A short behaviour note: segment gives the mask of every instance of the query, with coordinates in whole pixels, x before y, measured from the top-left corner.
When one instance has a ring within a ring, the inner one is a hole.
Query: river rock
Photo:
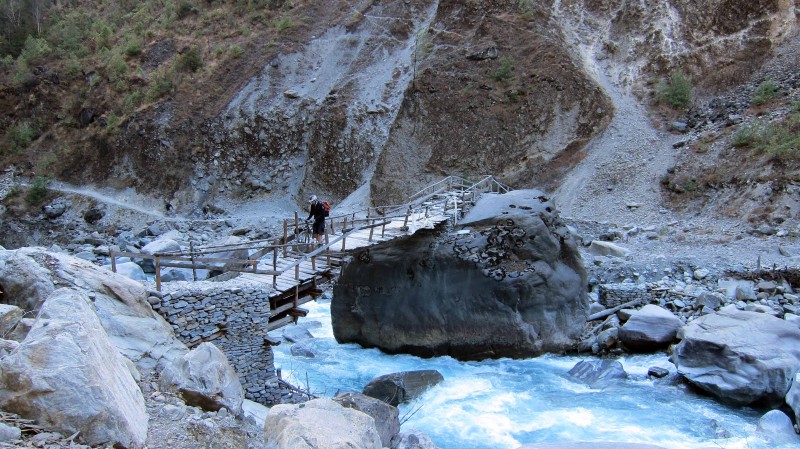
[[[56,285],[69,287],[92,297],[95,310],[110,340],[123,355],[134,362],[139,370],[145,371],[157,367],[162,368],[165,363],[186,353],[188,349],[176,339],[170,325],[159,315],[155,313],[147,300],[148,292],[142,284],[90,263],[65,254],[49,252],[41,248],[22,248],[14,251],[0,251],[0,284],[4,289],[4,301],[18,306],[27,312],[35,312],[48,295],[56,289]]]
[[[145,274],[143,270],[139,264],[132,262],[124,262],[116,264],[116,273],[136,281],[144,281],[147,279]],[[111,265],[107,265],[103,267],[111,270]]]
[[[19,428],[0,422],[0,443],[7,443],[21,438],[21,431]]]
[[[160,381],[160,387],[166,391],[178,391],[187,405],[199,407],[207,411],[217,411],[224,407],[237,416],[241,415],[244,392],[238,376],[226,357],[216,346],[208,342],[204,342],[164,369],[161,374]]]
[[[0,338],[3,338],[11,332],[22,318],[24,313],[22,309],[16,306],[7,304],[0,304]]]
[[[588,248],[591,253],[598,256],[612,256],[622,258],[626,257],[631,252],[628,249],[616,244],[610,242],[598,240],[593,240]]]
[[[348,392],[337,395],[333,400],[342,406],[360,411],[370,416],[374,419],[376,427],[380,436],[381,442],[384,447],[391,447],[392,438],[398,434],[400,430],[399,412],[397,408],[392,406],[381,400],[361,394]]]
[[[573,377],[594,388],[601,388],[616,380],[626,379],[628,375],[619,361],[607,359],[585,361],[584,360],[577,363],[568,373]]]
[[[772,443],[781,445],[793,443],[796,445],[800,446],[800,437],[795,432],[791,419],[786,414],[779,410],[771,410],[762,416],[757,423],[757,431],[763,438]]]
[[[580,336],[587,314],[586,275],[574,236],[558,216],[553,205],[540,191],[526,190],[499,195],[485,195],[464,218],[456,232],[448,233],[442,229],[418,231],[413,235],[361,249],[345,267],[335,287],[331,308],[334,335],[339,342],[354,342],[369,347],[378,347],[389,353],[406,352],[423,356],[449,355],[462,360],[477,360],[492,357],[529,357],[572,349]]]
[[[393,449],[438,449],[438,448],[429,436],[416,429],[413,429],[407,432],[402,432],[396,435],[393,439],[390,447]]]
[[[42,305],[34,326],[16,351],[0,361],[0,408],[28,419],[36,420],[38,425],[67,434],[79,432],[80,438],[89,445],[117,444],[130,448],[143,448],[147,433],[147,416],[143,397],[127,364],[111,342],[86,295],[67,288],[54,291]]]
[[[682,340],[674,349],[672,360],[679,372],[691,383],[725,402],[742,405],[750,404],[756,401],[763,401],[769,404],[782,404],[789,389],[792,377],[800,368],[800,328],[768,314],[740,311],[733,306],[726,306],[718,312],[697,318],[679,331],[678,338]]]
[[[681,320],[667,310],[655,305],[649,304],[633,314],[619,330],[619,340],[629,349],[635,351],[652,351],[666,348],[674,341],[677,332],[683,324]]]
[[[330,399],[316,399],[300,404],[291,405],[287,404],[275,405],[270,409],[265,422],[265,443],[267,448],[293,448],[336,449],[343,448],[382,449],[381,439],[373,418],[362,412],[342,406]]]
[[[409,371],[384,375],[376,378],[372,380],[364,387],[363,394],[383,401],[393,406],[410,401],[416,398],[429,388],[436,385],[445,379],[437,370],[419,370],[417,371]]]
[[[785,398],[785,401],[790,407],[794,412],[795,418],[795,422],[800,422],[800,370],[794,374],[791,386]]]
[[[140,249],[142,253],[151,255],[172,252],[177,252],[181,251],[181,247],[179,243],[173,239],[161,237],[151,242]],[[155,273],[155,265],[153,259],[135,259],[135,262],[141,266],[145,273]]]

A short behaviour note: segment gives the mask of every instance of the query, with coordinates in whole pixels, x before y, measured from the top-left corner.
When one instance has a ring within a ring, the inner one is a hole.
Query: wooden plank
[[[267,324],[267,332],[269,332],[294,322],[294,317],[290,316],[285,317]]]

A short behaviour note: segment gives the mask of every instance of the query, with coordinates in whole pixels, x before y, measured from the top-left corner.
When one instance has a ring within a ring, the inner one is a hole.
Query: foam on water
[[[591,388],[572,378],[567,372],[584,357],[550,355],[528,360],[499,359],[476,362],[460,362],[449,357],[425,359],[407,355],[387,355],[376,349],[364,349],[355,344],[336,344],[331,328],[328,302],[308,303],[309,315],[300,322],[319,321],[323,325],[309,329],[316,338],[303,343],[316,354],[312,359],[290,356],[291,344],[285,343],[275,348],[275,362],[288,380],[321,396],[332,396],[339,391],[361,391],[368,382],[379,375],[411,370],[434,369],[443,374],[445,380],[413,402],[399,406],[404,430],[418,429],[429,435],[441,449],[515,449],[524,444],[541,442],[596,441],[633,442],[651,444],[671,449],[755,449],[778,448],[755,437],[755,425],[762,412],[747,408],[726,407],[709,398],[696,395],[681,385],[647,378],[647,369],[654,365],[676,371],[665,354],[628,357],[620,360],[631,378],[599,388]],[[727,432],[730,438],[718,438]]]

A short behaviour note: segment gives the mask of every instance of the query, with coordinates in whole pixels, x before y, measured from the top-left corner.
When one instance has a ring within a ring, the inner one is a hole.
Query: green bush
[[[70,54],[64,63],[64,67],[63,71],[64,75],[70,78],[76,78],[82,74],[82,63],[74,54]]]
[[[180,70],[186,71],[195,72],[203,66],[202,57],[200,51],[198,47],[192,47],[181,55],[179,57],[177,61],[177,65]]]
[[[7,131],[7,138],[6,151],[13,153],[20,153],[30,145],[38,136],[40,131],[35,122],[26,120],[14,124],[9,127]]]
[[[187,17],[192,14],[196,14],[197,10],[191,2],[184,0],[177,5],[176,11],[176,15],[179,20],[181,20]]]
[[[0,71],[5,71],[10,69],[14,64],[14,58],[10,55],[6,55],[5,57],[1,58],[0,59]]]
[[[49,189],[49,178],[38,176],[34,178],[32,183],[28,189],[24,200],[31,206],[37,206],[42,204],[48,195]]]
[[[779,96],[780,90],[778,86],[771,80],[765,80],[755,90],[751,98],[751,103],[754,105],[762,105],[772,101]]]
[[[113,43],[114,33],[110,26],[104,22],[100,21],[94,26],[93,31],[92,39],[94,43],[96,52],[104,48],[111,48]]]
[[[661,104],[666,104],[674,108],[681,109],[688,107],[691,101],[692,85],[691,80],[684,74],[680,72],[675,72],[667,79],[659,82],[656,88],[656,101]]]
[[[171,92],[173,85],[171,77],[166,72],[160,71],[155,73],[152,80],[151,80],[145,97],[147,101],[153,101],[158,99]]]
[[[244,54],[244,50],[240,45],[236,44],[233,44],[229,49],[230,54],[232,58],[236,59],[240,57]]]
[[[22,51],[19,58],[24,58],[28,63],[32,63],[51,54],[52,50],[45,39],[41,38],[36,38],[32,36],[28,36],[26,40]]]
[[[800,112],[800,100],[798,100],[792,103],[792,111],[795,112]]]
[[[106,69],[108,72],[108,76],[111,81],[115,82],[124,79],[129,71],[129,67],[127,63],[124,59],[121,54],[111,54],[106,64]]]
[[[293,26],[294,24],[291,18],[289,17],[280,17],[282,18],[276,20],[274,23],[274,27],[276,31],[281,32]]]
[[[122,108],[125,113],[129,113],[135,110],[142,103],[145,98],[145,93],[139,90],[130,93],[123,99]]]
[[[765,130],[767,127],[763,122],[756,122],[754,123],[740,126],[732,137],[732,142],[733,146],[738,147],[757,146],[762,141]]]
[[[126,42],[123,44],[123,48],[122,50],[125,55],[130,58],[138,55],[141,53],[143,45],[142,39],[135,37],[131,36],[127,36]]]
[[[796,160],[800,159],[800,112],[789,117],[780,124],[770,128],[769,132],[764,137],[764,151],[769,155],[783,159],[789,159]]]
[[[500,63],[500,67],[492,74],[492,78],[496,81],[501,82],[508,82],[514,78],[514,64],[513,60],[509,57],[504,57]]]

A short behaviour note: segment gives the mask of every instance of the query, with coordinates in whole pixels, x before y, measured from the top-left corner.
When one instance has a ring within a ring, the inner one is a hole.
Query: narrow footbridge
[[[418,229],[432,228],[447,220],[457,223],[462,215],[482,194],[490,192],[505,193],[510,189],[490,175],[475,182],[456,176],[449,176],[424,188],[410,197],[405,204],[372,207],[356,212],[335,216],[335,208],[326,220],[326,231],[322,245],[304,238],[302,217],[296,212],[293,219],[284,220],[282,235],[275,239],[245,242],[234,245],[200,247],[190,247],[188,251],[147,254],[124,252],[112,252],[112,270],[116,271],[117,257],[154,260],[156,289],[161,290],[161,270],[167,266],[194,270],[203,269],[223,272],[219,277],[237,278],[268,292],[270,307],[267,331],[271,331],[293,322],[307,313],[301,306],[321,294],[320,285],[333,278],[348,252],[395,238],[414,234]]]

